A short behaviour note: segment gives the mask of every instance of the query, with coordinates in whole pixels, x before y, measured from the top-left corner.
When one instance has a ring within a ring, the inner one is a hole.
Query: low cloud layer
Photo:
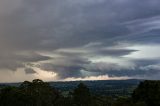
[[[20,70],[25,72],[25,74],[33,75],[32,77],[37,76],[34,74],[40,74],[40,70],[43,71],[56,73],[56,78],[52,78],[55,79],[60,80],[72,78],[81,78],[101,76],[118,77],[132,77],[153,79],[153,75],[159,76],[160,57],[159,53],[160,47],[160,1],[158,0],[135,0],[61,0],[63,1],[57,0],[13,0],[1,0],[0,3],[0,69],[1,73],[9,72],[5,70],[15,71]],[[158,79],[160,78],[156,77],[154,78]],[[4,81],[2,77],[1,81]]]

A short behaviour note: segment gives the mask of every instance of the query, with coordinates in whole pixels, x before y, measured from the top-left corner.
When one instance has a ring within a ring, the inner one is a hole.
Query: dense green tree
[[[0,106],[2,105],[3,106],[54,106],[58,100],[59,98],[59,92],[53,88],[49,86],[49,84],[42,81],[42,80],[37,79],[30,82],[26,81],[21,84],[20,87],[8,87],[1,90],[0,97]]]
[[[15,87],[7,87],[1,90],[0,99],[0,106],[23,106],[21,105],[28,106],[32,106],[30,105],[29,104],[29,103],[31,99],[30,100],[28,96],[27,96],[17,88]]]
[[[95,95],[93,96],[92,97],[92,106],[112,106],[113,102],[114,101],[112,97],[102,96],[98,95],[100,96]]]
[[[119,97],[113,104],[112,106],[132,106],[136,106],[134,105],[133,104],[130,98],[124,97]]]
[[[37,106],[51,106],[55,103],[59,96],[58,91],[56,90],[52,87],[50,87],[48,83],[41,81],[43,80],[36,79],[31,82],[29,82],[25,81],[24,83],[22,83],[20,87],[21,91],[22,91],[26,94],[24,95],[28,95],[32,97],[33,98],[32,100],[34,101],[34,105]]]
[[[143,105],[152,106],[160,106],[160,81],[143,81],[145,82],[141,82],[137,88],[135,90],[132,96],[133,98],[133,100],[134,102],[143,103]]]
[[[63,93],[59,93],[55,88],[50,86],[49,83],[43,82],[42,80],[36,79],[31,82],[27,81],[25,81],[18,87],[6,87],[1,89],[0,92],[0,106],[160,106],[160,81],[145,81],[140,83],[138,87],[134,90],[132,97],[110,97],[99,95],[92,95],[88,87],[82,83],[81,83],[67,96],[66,94],[64,97]]]
[[[82,83],[81,82],[75,90],[74,89],[73,95],[74,103],[78,106],[90,106],[91,104],[91,95],[89,89],[90,88],[86,88],[88,87]]]

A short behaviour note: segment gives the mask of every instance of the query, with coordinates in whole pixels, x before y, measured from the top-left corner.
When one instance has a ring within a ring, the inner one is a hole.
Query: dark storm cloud
[[[129,49],[118,49],[114,47],[108,48],[103,48],[103,46],[97,47],[94,45],[96,47],[91,47],[91,46],[83,48],[75,49],[76,48],[69,49],[66,51],[65,51],[66,49],[63,50],[63,48],[61,51],[57,51],[54,53],[60,54],[58,55],[73,57],[71,56],[76,56],[80,57],[81,55],[81,57],[89,55],[93,55],[94,57],[94,55],[105,56],[116,56],[114,57],[124,56],[137,51],[139,50]]]
[[[112,49],[108,50],[105,50],[97,51],[96,55],[97,54],[104,56],[108,56],[106,55],[113,56],[122,56],[127,55],[133,52],[136,52],[138,50],[131,50],[127,49],[129,50],[125,49],[127,50],[123,49]]]
[[[133,60],[135,61],[133,66],[122,66],[116,63],[104,62],[99,62],[95,63],[89,62],[74,62],[67,64],[69,63],[65,62],[66,64],[60,62],[56,62],[59,63],[55,65],[55,64],[48,63],[41,65],[40,66],[41,69],[49,71],[53,71],[57,73],[59,77],[59,79],[62,79],[70,77],[75,77],[73,78],[79,77],[83,78],[84,77],[92,76],[107,75],[110,77],[119,77],[126,76],[130,77],[139,76],[145,77],[153,75],[159,74],[160,68],[160,64],[156,64],[159,63],[160,63],[160,61],[154,62],[156,61],[150,60],[146,60],[146,63],[145,63],[140,60]],[[83,74],[83,72],[87,73],[91,73],[89,74]]]
[[[24,68],[26,64],[27,65],[29,63],[43,61],[51,59],[51,58],[47,56],[43,56],[39,54],[32,52],[20,52],[18,53],[0,53],[0,69],[5,69],[16,70],[18,68]]]
[[[80,71],[85,67],[78,65],[65,66],[63,65],[46,64],[43,64],[41,67],[41,69],[43,69],[47,71],[52,71],[58,74],[58,78],[61,79],[72,77],[78,77],[82,76]]]
[[[53,64],[52,62],[50,63],[40,64],[39,68],[40,68],[47,71],[53,71],[57,73],[60,79],[67,78],[72,76],[73,77],[77,77],[81,76],[81,75],[80,71],[85,69],[85,65],[87,65],[91,63],[87,58],[84,58],[76,56],[71,56],[69,57],[57,58],[53,60]]]
[[[3,17],[1,21],[3,21],[2,24],[5,29],[4,33],[1,35],[9,46],[22,49],[52,49],[70,47],[77,46],[81,46],[88,43],[97,41],[104,42],[108,44],[113,43],[115,39],[117,40],[124,37],[128,34],[130,34],[130,30],[124,25],[119,24],[121,23],[138,19],[138,18],[143,19],[150,18],[159,15],[159,1],[155,0],[151,2],[150,0],[139,2],[137,0],[128,2],[128,0],[113,1],[109,0],[105,1],[104,0],[100,1],[85,1],[84,0],[80,1],[66,0],[68,1],[56,1],[58,0],[50,1],[32,1],[23,1],[22,6],[21,6],[3,19]]]
[[[146,60],[146,62],[145,63],[140,60],[133,60],[136,61],[134,65],[132,66],[122,66],[118,64],[114,63],[101,62],[95,63],[90,64],[86,67],[85,68],[86,71],[96,72],[98,76],[99,75],[106,75],[106,74],[110,76],[110,77],[114,77],[129,76],[127,77],[140,76],[145,77],[154,75],[159,74],[160,70],[160,61],[154,62],[156,61],[150,60]]]
[[[35,74],[37,72],[31,68],[25,68],[25,70],[24,70],[26,74]]]
[[[57,57],[54,57],[53,61],[48,61],[46,66],[46,63],[41,63],[40,68],[58,73],[62,78],[76,76],[76,77],[81,76],[80,70],[88,70],[87,68],[92,64],[96,65],[89,60],[90,57],[102,56],[106,56],[119,58],[123,56],[128,55],[132,53],[137,52],[137,50],[124,48],[130,45],[139,44],[155,43],[159,44],[160,14],[160,1],[158,0],[88,0],[46,0],[48,1],[40,0],[17,0],[12,3],[11,0],[0,0],[0,6],[3,10],[0,8],[0,54],[0,68],[15,69],[23,67],[30,63],[50,60],[53,56],[46,56],[45,52],[50,52],[51,55],[59,54],[61,58]],[[128,71],[121,71],[122,67],[118,65],[106,65],[109,67],[113,67],[110,72],[116,73],[120,76],[124,74],[121,73],[131,73],[127,75],[130,76],[140,73],[137,71],[131,72],[129,68],[124,70]],[[66,52],[58,52],[56,51],[62,49],[69,50]],[[151,64],[157,64],[156,59],[149,63]],[[146,62],[144,60],[143,64],[138,65],[138,67],[142,66],[143,67]],[[96,44],[96,41],[100,43],[97,45],[88,45],[91,44]],[[121,45],[124,41],[126,45]],[[133,63],[137,65],[137,63],[132,60]],[[41,55],[36,52],[43,53]],[[111,49],[104,49],[109,48]],[[114,70],[121,70],[117,71]]]
[[[136,76],[142,76],[142,78],[145,77],[152,75],[154,75],[159,74],[159,70],[149,70],[147,71],[138,69],[136,70],[131,70],[127,69],[129,70],[120,70],[122,71],[113,70],[106,73],[108,75],[111,77],[116,77],[114,76],[118,77],[125,76],[131,77]]]

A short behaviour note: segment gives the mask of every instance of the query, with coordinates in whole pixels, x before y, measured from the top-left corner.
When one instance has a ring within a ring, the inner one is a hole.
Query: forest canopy
[[[0,90],[0,106],[160,106],[160,81],[151,81],[147,80],[140,83],[138,86],[134,91],[130,97],[122,97],[114,98],[109,96],[95,95],[90,92],[90,90],[85,84],[81,83],[71,92],[69,92],[68,96],[64,96],[61,92],[61,91],[49,85],[50,84],[39,79],[36,79],[31,82],[27,81],[25,81],[19,86],[18,87],[8,86],[5,87]]]

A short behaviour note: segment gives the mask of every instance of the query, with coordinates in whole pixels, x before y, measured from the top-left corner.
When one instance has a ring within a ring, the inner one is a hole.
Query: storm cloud
[[[27,73],[25,74],[33,73],[38,74],[39,70],[56,73],[58,81],[67,78],[83,78],[91,76],[107,75],[111,77],[129,77],[146,78],[153,79],[152,76],[159,74],[160,54],[159,56],[160,50],[160,1],[158,0],[81,0],[46,0],[48,1],[40,0],[1,0],[0,5],[0,71],[10,70],[11,71],[21,70]]]

